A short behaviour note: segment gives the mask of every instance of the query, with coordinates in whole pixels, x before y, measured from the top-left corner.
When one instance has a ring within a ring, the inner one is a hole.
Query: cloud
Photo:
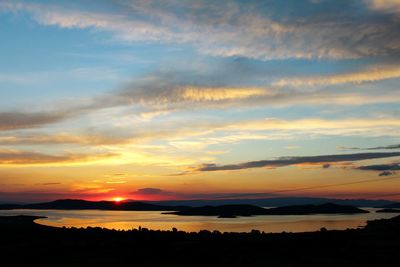
[[[234,170],[237,170],[253,168],[270,167],[274,168],[279,167],[283,167],[292,165],[305,164],[324,164],[337,162],[356,161],[362,160],[383,158],[400,156],[400,152],[394,152],[390,153],[368,153],[348,154],[326,155],[313,156],[293,157],[282,157],[277,159],[271,160],[267,160],[253,161],[236,164],[226,165],[204,164],[197,168],[194,168],[194,171],[198,171],[202,172],[209,171]]]
[[[44,164],[51,164],[55,163],[59,164],[64,163],[72,163],[83,162],[105,158],[115,156],[115,154],[107,153],[109,154],[76,154],[56,155],[52,155],[34,152],[29,151],[7,150],[0,150],[0,165],[21,165]]]
[[[376,147],[366,148],[369,150],[374,150],[389,149],[400,149],[400,144],[396,144],[394,145],[382,146]]]
[[[49,182],[47,183],[38,183],[35,185],[46,186],[59,185],[62,183],[58,182]]]
[[[331,167],[331,164],[327,163],[323,164],[322,167],[323,169],[327,169]]]
[[[142,122],[135,124],[130,120],[125,121],[121,120],[115,128],[116,133],[90,130],[90,135],[59,133],[52,134],[35,131],[26,133],[9,133],[0,135],[0,146],[47,145],[77,144],[84,146],[107,147],[111,149],[117,146],[131,146],[130,150],[134,147],[136,151],[155,151],[155,147],[151,146],[147,148],[140,145],[155,140],[163,140],[168,144],[169,152],[173,149],[192,151],[199,151],[211,145],[222,144],[231,144],[238,143],[244,140],[289,140],[303,136],[312,137],[328,135],[333,136],[399,136],[398,128],[400,124],[400,120],[393,118],[374,118],[362,119],[358,118],[338,119],[325,119],[315,118],[292,120],[287,120],[272,118],[250,120],[246,119],[241,120],[229,119],[223,121],[215,120],[216,121],[188,118],[179,119],[173,118],[155,122]],[[141,127],[132,127],[139,124]]]
[[[395,171],[400,170],[400,164],[398,163],[394,163],[392,164],[388,164],[370,165],[362,166],[358,167],[358,169],[363,170],[380,171]]]
[[[325,86],[341,84],[349,83],[358,84],[366,82],[372,82],[396,78],[400,78],[400,66],[394,65],[389,65],[387,66],[380,66],[370,67],[364,70],[354,72],[324,76],[310,77],[305,77],[285,78],[278,81],[273,84],[276,86],[291,86],[295,87],[308,86]]]
[[[132,194],[152,195],[166,194],[171,194],[171,192],[165,191],[161,189],[157,188],[141,188],[136,191],[131,193]]]
[[[35,20],[43,25],[56,26],[63,28],[94,29],[112,33],[116,39],[125,42],[141,42],[146,41],[185,44],[190,44],[202,53],[220,56],[238,56],[265,60],[280,58],[356,58],[370,56],[397,55],[399,50],[399,21],[391,19],[390,14],[385,15],[381,10],[390,10],[398,6],[396,1],[385,1],[359,2],[349,1],[334,5],[335,1],[326,1],[319,3],[320,10],[315,8],[315,12],[305,12],[308,5],[315,5],[307,1],[294,1],[283,5],[278,2],[270,2],[267,7],[259,1],[248,1],[244,3],[239,1],[222,2],[208,1],[160,1],[156,0],[144,1],[131,1],[113,2],[119,12],[106,12],[60,5],[43,5],[38,3],[7,1],[0,5],[1,9],[10,12],[26,11],[32,13]],[[371,11],[360,14],[366,4],[371,7]],[[355,8],[360,12],[352,12]]]
[[[339,146],[338,145],[338,149],[345,150],[385,150],[400,149],[400,144],[396,144],[392,145],[383,146],[373,147],[363,148],[357,147]]]
[[[92,133],[89,135],[62,133],[51,134],[37,131],[33,132],[25,133],[13,133],[5,135],[0,135],[0,146],[15,145],[46,145],[50,144],[54,145],[61,144],[70,144],[93,145],[103,145],[122,144],[128,142],[129,138],[116,135],[111,136],[104,133]]]
[[[394,173],[396,172],[388,171],[384,171],[380,173],[379,172],[379,176],[388,176],[396,174]]]
[[[390,13],[399,13],[400,15],[400,1],[398,0],[365,0],[367,4],[368,4],[370,8],[381,12]]]
[[[4,112],[0,114],[0,131],[34,128],[49,124],[50,124],[62,121],[68,118],[68,114],[61,112],[50,112],[52,113],[43,112],[37,113],[33,112]]]
[[[376,171],[380,172],[379,175],[380,176],[386,176],[395,175],[397,170],[398,172],[400,169],[400,164],[398,163],[394,163],[390,164],[386,164],[370,165],[360,166],[356,168],[360,170],[371,171]]]

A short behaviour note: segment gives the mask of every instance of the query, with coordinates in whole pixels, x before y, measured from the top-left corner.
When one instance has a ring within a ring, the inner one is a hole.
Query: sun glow
[[[118,203],[126,199],[123,198],[121,197],[114,197],[113,200],[114,201]]]

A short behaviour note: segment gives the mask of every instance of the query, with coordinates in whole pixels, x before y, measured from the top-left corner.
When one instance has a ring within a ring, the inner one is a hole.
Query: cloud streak
[[[4,112],[0,114],[0,131],[14,130],[19,129],[26,129],[39,127],[45,125],[54,123],[62,121],[68,118],[68,114],[61,112],[42,112],[38,113],[26,112]]]
[[[358,167],[358,169],[363,170],[380,171],[395,171],[400,170],[400,164],[398,163],[395,163],[391,164],[387,164],[371,165],[367,165]]]
[[[388,79],[399,78],[400,76],[400,66],[394,65],[389,65],[387,66],[380,66],[370,67],[364,70],[354,72],[324,76],[310,77],[284,78],[274,83],[274,85],[279,86],[291,86],[295,87],[308,86],[325,86],[350,83],[359,84],[367,82],[374,82]]]
[[[215,171],[240,170],[254,168],[268,167],[272,168],[303,164],[322,164],[338,162],[358,161],[362,160],[383,158],[394,157],[400,156],[400,152],[394,152],[390,153],[368,153],[348,154],[326,155],[313,156],[295,157],[284,157],[272,160],[267,160],[253,161],[236,164],[224,165],[209,164],[205,164],[197,168],[194,168],[194,171],[204,172]]]
[[[7,150],[0,150],[0,165],[29,165],[52,164],[70,164],[95,160],[108,158],[116,155],[109,153],[107,154],[76,154],[56,155],[52,155],[34,152],[29,151]]]

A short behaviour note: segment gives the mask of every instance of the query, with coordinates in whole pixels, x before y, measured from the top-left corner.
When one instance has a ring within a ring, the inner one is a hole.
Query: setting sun
[[[120,201],[126,200],[124,198],[120,197],[115,197],[114,196],[113,201],[118,202],[122,202]]]

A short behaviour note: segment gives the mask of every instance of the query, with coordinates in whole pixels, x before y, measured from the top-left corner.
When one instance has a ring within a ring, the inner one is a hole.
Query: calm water
[[[79,227],[96,226],[114,229],[124,229],[124,230],[141,227],[145,227],[151,229],[170,230],[174,227],[180,230],[189,231],[197,231],[205,229],[210,230],[218,230],[222,232],[248,232],[254,229],[267,232],[296,232],[313,231],[318,230],[322,227],[329,229],[339,229],[355,228],[365,225],[367,220],[386,218],[390,218],[400,214],[400,213],[375,213],[375,209],[369,208],[370,213],[366,214],[346,215],[301,215],[279,216],[262,216],[231,218],[221,218],[202,216],[187,216],[165,215],[160,212],[154,211],[112,211],[90,210],[77,211],[45,210],[12,210],[0,211],[0,215],[36,215],[45,216],[49,218],[37,220],[36,222],[45,225],[61,227]]]

